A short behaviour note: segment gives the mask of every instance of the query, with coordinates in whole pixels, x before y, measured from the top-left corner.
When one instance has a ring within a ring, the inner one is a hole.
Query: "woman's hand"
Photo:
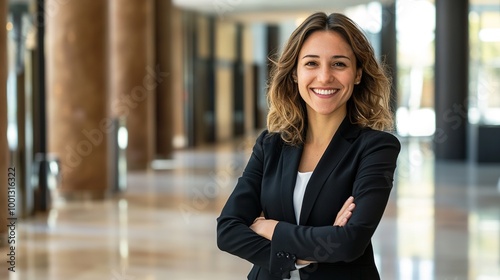
[[[341,226],[341,227],[346,225],[348,220],[352,215],[352,211],[355,209],[354,198],[355,197],[350,196],[346,201],[341,209],[338,213],[336,217],[335,221],[333,225],[336,226]]]
[[[254,232],[263,237],[269,240],[272,240],[273,233],[278,221],[270,219],[266,219],[263,217],[257,217],[254,221],[250,227]],[[355,209],[354,199],[351,195],[346,201],[341,209],[338,213],[334,222],[333,226],[345,226],[348,220],[351,216],[354,209]],[[306,265],[315,262],[313,261],[308,261],[299,259],[295,262],[299,265]]]
[[[259,217],[254,220],[254,221],[250,228],[251,229],[259,235],[269,240],[272,240],[273,233],[278,221],[270,219],[266,219],[263,217]],[[314,261],[310,261],[302,260],[298,259],[300,260],[296,260],[296,264],[299,265],[309,265],[310,263],[314,263]]]
[[[253,223],[250,227],[254,232],[263,237],[269,240],[272,240],[273,233],[278,221],[270,219],[266,219],[263,217],[259,217],[255,219]]]
[[[347,223],[348,219],[352,216],[352,212],[355,208],[354,199],[351,195],[346,201],[341,209],[338,213],[335,222],[332,226],[345,226]],[[315,261],[310,261],[299,259],[296,262],[297,265],[307,265],[313,263],[315,263]]]

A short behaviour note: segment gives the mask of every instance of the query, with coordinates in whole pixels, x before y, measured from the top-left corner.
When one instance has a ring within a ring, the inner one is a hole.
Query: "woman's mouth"
[[[317,89],[313,88],[312,91],[316,94],[325,96],[332,95],[338,92],[340,90],[338,89]]]

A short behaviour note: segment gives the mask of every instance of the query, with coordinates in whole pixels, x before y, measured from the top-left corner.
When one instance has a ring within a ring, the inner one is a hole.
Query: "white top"
[[[298,172],[295,188],[294,187],[293,200],[294,210],[296,219],[296,223],[299,224],[300,218],[300,214],[302,206],[304,196],[307,184],[312,174],[312,172]]]
[[[301,210],[306,187],[311,176],[313,172],[298,172],[295,188],[294,187],[293,200],[294,210],[296,219],[296,223],[299,224]],[[299,269],[304,267],[308,265],[303,265],[299,266],[296,264],[297,270],[291,271],[291,278],[288,280],[300,280],[300,275],[298,269]]]

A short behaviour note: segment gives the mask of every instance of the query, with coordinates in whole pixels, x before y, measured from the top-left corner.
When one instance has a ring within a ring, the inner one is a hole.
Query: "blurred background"
[[[363,30],[393,79],[392,105],[396,121],[395,133],[402,143],[394,188],[384,217],[373,239],[377,264],[383,279],[426,280],[465,279],[500,280],[500,0],[311,0],[307,1],[291,0],[0,0],[0,57],[0,279],[244,279],[251,264],[217,250],[215,243],[215,220],[250,155],[256,135],[265,128],[267,111],[266,94],[271,59],[277,57],[292,31],[313,11],[340,12],[352,18]]]

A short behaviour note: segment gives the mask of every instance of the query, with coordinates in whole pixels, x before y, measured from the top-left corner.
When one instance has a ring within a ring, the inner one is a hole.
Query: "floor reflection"
[[[104,201],[66,202],[46,214],[23,220],[18,228],[17,272],[9,274],[6,268],[0,271],[0,279],[74,280],[101,279],[126,280],[189,279],[244,279],[251,264],[219,251],[215,245],[215,219],[241,172],[251,151],[253,140],[242,140],[234,143],[177,152],[174,160],[158,165],[159,170],[128,174],[128,188],[126,192]],[[376,261],[383,279],[420,280],[485,280],[500,279],[500,192],[499,187],[500,165],[476,165],[467,163],[437,162],[433,159],[432,142],[421,139],[402,139],[403,147],[399,160],[395,185],[383,219],[373,239]],[[5,264],[6,250],[0,249],[0,261]]]

